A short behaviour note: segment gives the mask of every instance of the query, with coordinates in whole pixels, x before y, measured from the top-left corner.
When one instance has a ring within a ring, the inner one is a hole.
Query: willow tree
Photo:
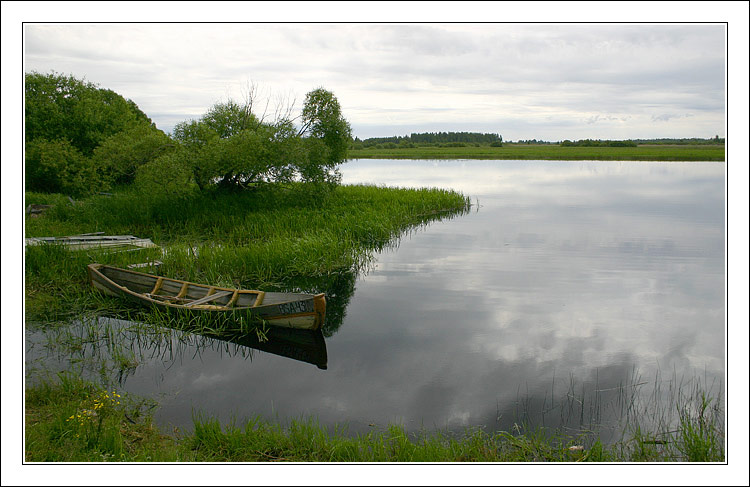
[[[275,183],[296,181],[335,184],[341,179],[335,167],[344,162],[351,137],[351,129],[341,112],[341,107],[332,93],[320,88],[307,94],[301,116],[292,119],[289,107],[275,109],[276,116],[269,120],[266,112],[258,114],[252,112],[256,101],[251,97],[242,103],[231,100],[214,104],[200,119],[183,122],[175,126],[173,137],[182,146],[184,163],[192,169],[196,183],[202,188],[215,184],[226,186],[250,186],[265,183]],[[295,127],[295,120],[301,120],[301,127]]]

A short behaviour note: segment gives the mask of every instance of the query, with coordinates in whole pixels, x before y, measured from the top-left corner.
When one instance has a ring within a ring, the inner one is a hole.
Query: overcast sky
[[[202,115],[213,103],[231,98],[242,99],[249,84],[257,87],[260,99],[295,101],[300,107],[307,92],[321,86],[335,93],[358,138],[390,136],[429,131],[466,131],[499,133],[506,140],[531,139],[555,140],[593,138],[610,139],[725,136],[725,24],[613,24],[397,23],[375,24],[351,23],[214,23],[32,24],[24,25],[24,71],[67,73],[110,89],[135,102],[163,131],[170,132],[176,123]]]

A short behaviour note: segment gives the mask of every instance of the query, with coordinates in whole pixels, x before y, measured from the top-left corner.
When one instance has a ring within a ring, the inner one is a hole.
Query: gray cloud
[[[724,133],[724,26],[718,25],[417,24],[29,24],[25,26],[24,69],[63,72],[92,81],[134,100],[163,129],[169,131],[182,113],[182,121],[205,112],[214,102],[230,97],[240,98],[242,87],[252,81],[275,92],[292,93],[299,103],[306,92],[322,85],[336,94],[357,136],[394,136],[400,126],[414,127],[415,132],[429,129],[483,131],[487,126],[507,138],[544,138],[558,141],[565,138],[690,137]],[[690,114],[690,126],[680,122]]]

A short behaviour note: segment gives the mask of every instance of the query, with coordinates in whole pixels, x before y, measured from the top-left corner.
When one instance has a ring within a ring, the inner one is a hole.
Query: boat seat
[[[210,302],[222,297],[227,296],[234,293],[231,291],[221,291],[210,295],[188,302],[183,305],[187,306],[191,306],[198,305]]]

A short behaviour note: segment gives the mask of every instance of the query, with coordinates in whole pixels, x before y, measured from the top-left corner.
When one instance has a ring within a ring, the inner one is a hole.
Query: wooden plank
[[[202,304],[207,303],[216,299],[229,295],[233,293],[232,291],[221,291],[198,299],[184,304],[186,306],[190,306]]]

